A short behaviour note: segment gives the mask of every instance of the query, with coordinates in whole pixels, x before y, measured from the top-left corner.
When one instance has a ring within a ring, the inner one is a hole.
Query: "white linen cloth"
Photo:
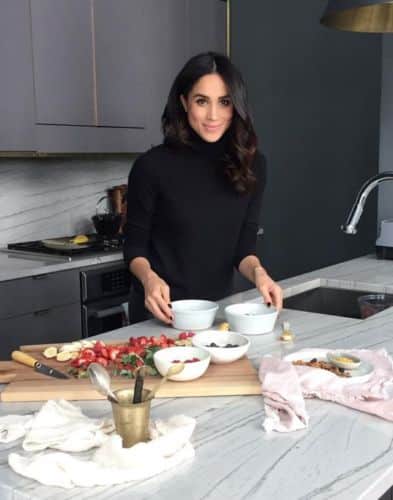
[[[0,417],[0,443],[8,443],[25,436],[22,446],[26,451],[40,451],[48,448],[52,448],[64,451],[83,451],[101,445],[107,438],[106,434],[113,431],[114,427],[112,419],[95,419],[86,417],[79,408],[64,400],[50,400],[44,404],[37,413],[25,415],[9,415]]]
[[[0,443],[8,443],[16,440],[25,436],[26,432],[30,429],[32,424],[33,418],[31,414],[26,415],[22,415],[10,414],[11,415],[1,416],[0,419]]]
[[[139,443],[130,448],[122,448],[122,441],[119,435],[113,434],[94,452],[88,457],[83,458],[60,452],[46,452],[27,457],[12,452],[7,459],[11,468],[17,473],[36,480],[45,485],[58,486],[65,488],[103,486],[107,486],[137,480],[146,479],[180,464],[194,456],[194,449],[190,442],[191,436],[195,427],[196,419],[180,415],[171,418],[165,422],[159,420],[151,425],[151,441],[146,443]]]
[[[266,431],[288,432],[307,427],[308,423],[308,417],[303,398],[317,398],[336,402],[354,409],[376,415],[387,420],[393,421],[393,398],[389,390],[393,385],[393,361],[385,349],[375,350],[350,350],[344,351],[372,364],[375,369],[368,380],[357,383],[355,378],[350,379],[337,376],[332,372],[307,366],[294,366],[290,361],[266,356],[262,360],[259,371],[259,376],[262,386],[262,393],[265,398],[265,418],[263,425]],[[329,350],[323,349],[305,349],[292,354],[291,359],[298,354],[301,360],[304,356],[311,358],[325,357]]]

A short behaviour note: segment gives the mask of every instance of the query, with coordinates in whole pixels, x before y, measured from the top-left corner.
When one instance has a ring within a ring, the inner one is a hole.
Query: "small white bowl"
[[[225,316],[230,326],[230,330],[248,335],[257,335],[271,332],[274,328],[275,323],[277,319],[278,313],[277,309],[273,306],[268,307],[263,303],[240,303],[230,305],[225,308]]]
[[[199,347],[185,346],[178,346],[176,347],[171,347],[159,350],[154,355],[154,363],[159,373],[163,376],[165,376],[173,362],[177,360],[182,362],[195,357],[201,360],[185,364],[184,369],[179,373],[168,378],[169,380],[178,381],[187,381],[196,379],[202,376],[206,371],[209,365],[211,357],[208,351]]]
[[[340,368],[349,370],[353,370],[359,368],[361,361],[358,357],[348,354],[344,352],[328,352],[326,356],[328,361]],[[339,358],[346,358],[346,362],[342,359]]]
[[[205,300],[180,300],[172,302],[172,308],[174,319],[172,324],[175,329],[184,330],[202,330],[210,328],[214,321],[218,308],[218,304],[214,302]]]
[[[230,332],[212,330],[199,333],[192,337],[192,343],[196,346],[207,350],[211,354],[211,363],[222,364],[229,363],[237,360],[244,356],[250,347],[250,341],[245,337],[239,334]],[[238,345],[238,347],[224,347],[228,344]],[[214,343],[219,347],[210,347],[210,343]]]

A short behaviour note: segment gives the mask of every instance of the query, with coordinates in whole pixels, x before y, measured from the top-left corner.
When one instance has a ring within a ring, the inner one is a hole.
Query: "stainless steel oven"
[[[128,301],[130,282],[130,273],[123,262],[111,263],[84,269],[80,274],[81,278],[81,303],[82,325],[82,333],[83,337],[87,337],[95,335],[119,328],[128,325]]]

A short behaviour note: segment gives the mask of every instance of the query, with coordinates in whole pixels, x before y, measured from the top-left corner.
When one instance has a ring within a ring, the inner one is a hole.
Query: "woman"
[[[257,287],[266,303],[282,308],[282,293],[280,288],[269,276],[256,255],[256,236],[263,192],[265,185],[265,159],[256,149],[256,137],[248,111],[245,86],[240,74],[227,57],[211,52],[195,56],[187,62],[174,81],[162,118],[164,143],[150,150],[135,161],[129,177],[126,234],[124,255],[132,275],[130,302],[130,323],[143,321],[152,315],[166,323],[172,322],[171,300],[187,299],[191,298],[217,300],[231,294],[234,267]]]

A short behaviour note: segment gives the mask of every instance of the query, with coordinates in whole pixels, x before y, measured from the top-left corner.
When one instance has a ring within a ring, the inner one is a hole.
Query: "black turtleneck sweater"
[[[151,149],[136,160],[130,172],[128,188],[127,223],[125,229],[124,255],[127,264],[136,257],[144,257],[149,260],[152,268],[170,287],[171,301],[188,298],[218,300],[231,293],[234,267],[238,267],[243,258],[256,252],[256,236],[266,176],[264,158],[260,153],[256,153],[253,169],[258,181],[254,193],[244,195],[237,193],[222,172],[221,158],[225,152],[227,139],[225,135],[215,143],[207,143],[197,135],[193,133],[193,145],[188,147],[174,148],[164,144]],[[134,276],[133,281],[135,291],[143,295],[143,287]]]

